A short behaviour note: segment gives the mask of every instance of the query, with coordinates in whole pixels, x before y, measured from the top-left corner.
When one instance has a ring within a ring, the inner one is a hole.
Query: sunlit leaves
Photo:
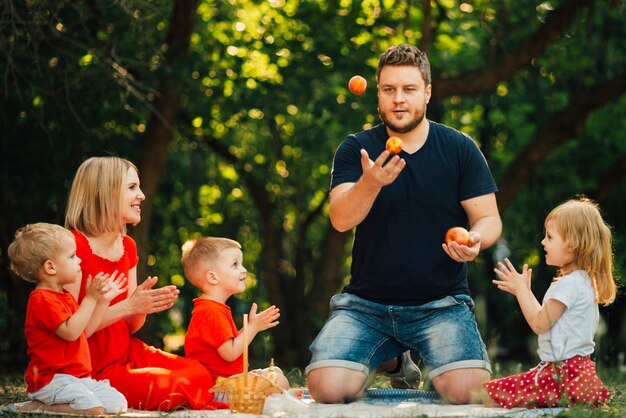
[[[198,191],[198,203],[202,206],[209,206],[213,204],[220,198],[222,194],[220,188],[214,185],[212,186],[204,184],[200,187]]]
[[[505,97],[508,92],[508,89],[506,83],[502,82],[503,83],[499,83],[496,89],[496,93],[497,95],[503,97],[504,95]]]
[[[219,235],[238,239],[245,248],[245,264],[252,272],[243,300],[262,299],[267,285],[267,231],[280,239],[276,249],[280,273],[287,283],[302,281],[306,293],[315,285],[314,270],[328,226],[327,207],[329,177],[333,153],[346,134],[377,125],[375,74],[379,54],[389,45],[404,41],[417,44],[429,38],[428,53],[436,79],[488,66],[514,53],[563,1],[544,3],[528,0],[430,1],[430,22],[425,22],[424,2],[388,0],[259,0],[199,1],[189,54],[172,62],[164,58],[171,47],[166,41],[174,2],[159,0],[149,2],[45,1],[27,2],[29,27],[16,25],[2,37],[12,59],[1,59],[9,111],[7,131],[14,124],[24,128],[26,135],[5,134],[21,150],[13,171],[25,166],[40,167],[43,156],[52,158],[51,175],[38,178],[42,192],[32,191],[33,202],[25,211],[50,207],[49,213],[31,213],[31,218],[61,217],[71,165],[91,154],[115,154],[137,160],[151,148],[143,149],[145,135],[154,119],[159,87],[164,77],[182,98],[166,167],[157,194],[147,197],[155,206],[149,263],[162,278],[181,284],[180,244],[190,236]],[[476,97],[455,96],[429,105],[428,116],[470,134],[486,153],[496,178],[518,156],[541,126],[550,126],[552,114],[566,107],[575,91],[601,82],[626,66],[625,44],[626,34],[623,11],[611,2],[597,1],[572,22],[565,33],[512,77],[500,82],[489,92]],[[600,174],[625,152],[623,100],[593,114],[579,135],[551,154],[505,213],[505,234],[515,233],[510,243],[517,260],[542,267],[542,254],[538,252],[543,216],[550,205],[565,196],[598,183]],[[346,81],[354,74],[364,75],[372,88],[358,98],[346,92]],[[180,313],[187,315],[193,289],[184,284]],[[296,248],[300,245],[309,258],[296,270]],[[9,180],[21,190],[33,190],[17,174]],[[623,209],[618,201],[607,207],[616,219]],[[347,253],[342,276],[347,278],[350,258]]]
[[[225,164],[220,164],[219,167],[221,176],[225,179],[233,182],[237,181],[239,177],[236,170],[235,170],[233,166]]]
[[[93,58],[94,58],[92,54],[89,53],[84,55],[79,59],[79,65],[84,67],[92,64]]]
[[[239,199],[245,196],[242,190],[242,189],[236,187],[231,190],[230,197],[234,198],[235,199]],[[232,199],[231,200],[232,202]]]
[[[313,210],[316,208],[323,202],[326,197],[326,191],[322,190],[318,190],[313,196],[310,201],[308,205],[309,210]]]
[[[258,51],[254,51],[247,55],[247,59],[242,66],[241,76],[245,78],[248,77],[253,78],[259,81],[269,81],[279,83],[282,81],[282,76],[279,72],[277,64],[271,62],[271,57]]]
[[[33,107],[37,108],[43,106],[43,100],[41,96],[38,95],[33,98],[32,103]]]
[[[372,26],[375,24],[381,13],[381,8],[379,0],[365,0],[361,2],[362,11],[363,13],[356,19],[356,23],[360,25],[367,26]]]
[[[193,127],[198,128],[202,127],[203,119],[202,117],[195,117],[192,121],[191,123]]]
[[[183,275],[179,274],[175,274],[171,276],[170,279],[171,284],[177,286],[177,287],[181,287],[185,284],[185,280]]]
[[[445,34],[443,34],[439,36],[438,35],[435,45],[439,49],[445,51],[453,55],[457,53],[463,48],[463,44],[464,38],[460,36],[455,37]]]

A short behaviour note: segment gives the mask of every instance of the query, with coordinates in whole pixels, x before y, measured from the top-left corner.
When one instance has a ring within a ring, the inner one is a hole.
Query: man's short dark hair
[[[431,73],[429,61],[426,53],[421,51],[419,48],[405,43],[401,43],[397,45],[390,47],[380,55],[377,73],[377,81],[379,78],[382,70],[386,65],[395,66],[416,66],[420,71],[427,87],[431,83]]]

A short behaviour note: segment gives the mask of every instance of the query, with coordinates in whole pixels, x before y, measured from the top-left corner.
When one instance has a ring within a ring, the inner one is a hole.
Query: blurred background
[[[534,269],[533,290],[540,300],[556,271],[546,266],[541,243],[545,215],[563,200],[583,194],[597,200],[613,231],[617,274],[622,276],[626,265],[626,133],[626,2],[622,0],[413,0],[232,0],[222,1],[188,0],[2,0],[0,7],[0,185],[0,372],[23,371],[28,361],[23,333],[25,304],[32,285],[9,273],[6,249],[20,225],[42,221],[63,224],[68,188],[78,165],[89,156],[117,155],[137,163],[146,199],[140,225],[129,230],[140,250],[139,280],[158,274],[160,285],[174,284],[182,290],[174,309],[150,317],[139,336],[150,343],[179,354],[197,290],[185,280],[179,260],[182,242],[200,235],[226,236],[242,242],[249,279],[247,292],[229,300],[238,322],[253,302],[278,305],[282,313],[280,326],[257,336],[251,350],[251,363],[263,365],[273,356],[280,367],[304,368],[309,360],[308,346],[327,318],[329,297],[340,291],[348,278],[352,232],[339,233],[330,226],[327,213],[329,177],[334,150],[348,134],[378,124],[375,72],[379,53],[397,42],[410,42],[428,53],[433,73],[433,96],[426,116],[467,133],[477,142],[489,163],[499,187],[498,202],[505,228],[500,241],[470,265],[470,279],[480,329],[493,362],[537,363],[536,340],[512,296],[499,291],[491,284],[494,262],[508,256],[517,267],[526,262]],[[603,308],[595,358],[604,367],[623,367],[626,348],[626,303],[621,295],[611,307]],[[368,90],[358,98],[347,90],[348,80],[357,73],[368,80]]]

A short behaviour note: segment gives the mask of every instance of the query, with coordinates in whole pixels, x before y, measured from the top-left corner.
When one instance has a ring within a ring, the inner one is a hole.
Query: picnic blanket
[[[549,415],[554,417],[568,408],[554,408],[532,409],[517,408],[511,409],[485,407],[481,405],[451,405],[443,403],[435,391],[429,391],[380,388],[367,390],[363,397],[357,401],[349,404],[332,405],[315,403],[310,397],[307,390],[303,389],[301,398],[293,397],[289,392],[270,396],[266,400],[262,416],[274,417],[315,418],[341,418],[418,417],[422,416],[433,417],[466,417],[485,418],[489,417],[532,418]],[[229,410],[213,410],[209,411],[187,410],[172,411],[166,414],[161,412],[136,410],[132,409],[120,416],[132,418],[161,418],[165,416],[173,418],[213,418],[231,415],[244,418],[259,416],[250,414],[234,414]]]
[[[382,388],[367,390],[363,397],[357,401],[349,404],[332,405],[315,403],[310,397],[307,390],[303,389],[303,395],[301,399],[296,398],[288,394],[272,395],[266,399],[263,416],[276,417],[313,418],[358,418],[391,417],[417,417],[421,416],[434,417],[492,417],[533,418],[548,415],[554,416],[568,409],[563,408],[526,409],[522,408],[509,409],[499,408],[490,408],[479,405],[451,405],[443,403],[437,393],[433,391],[428,391]],[[234,415],[229,410],[206,411],[198,411],[180,410],[167,415],[178,418],[212,418],[224,415]],[[152,418],[158,414],[142,411],[130,411],[122,416],[137,418]],[[249,414],[236,414],[237,417],[256,417]]]

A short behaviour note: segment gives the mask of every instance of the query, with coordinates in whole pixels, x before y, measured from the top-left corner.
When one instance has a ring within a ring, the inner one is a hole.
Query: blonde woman
[[[138,224],[141,219],[141,205],[145,198],[141,190],[137,167],[128,160],[116,157],[93,157],[83,162],[73,180],[67,207],[65,226],[71,230],[75,238],[78,255],[82,261],[82,281],[65,287],[80,301],[85,297],[85,286],[87,277],[101,272],[110,273],[116,271],[126,276],[128,281],[128,290],[112,300],[96,332],[88,339],[94,378],[107,380],[127,398],[129,407],[138,409],[168,411],[178,407],[185,407],[193,409],[210,409],[220,405],[212,403],[213,394],[208,391],[214,383],[210,374],[199,362],[174,355],[147,345],[131,335],[143,326],[147,315],[169,309],[180,292],[173,286],[165,286],[156,290],[157,277],[149,277],[139,285],[137,281],[137,251],[135,241],[126,234],[126,224]]]

